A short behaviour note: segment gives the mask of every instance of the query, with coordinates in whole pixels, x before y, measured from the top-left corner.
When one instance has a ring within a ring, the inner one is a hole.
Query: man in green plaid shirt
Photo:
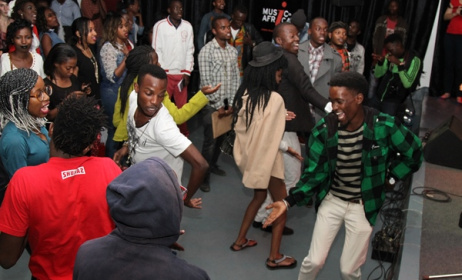
[[[362,105],[368,86],[367,82],[361,74],[354,72],[342,72],[331,79],[329,96],[334,111],[319,122],[312,131],[307,148],[306,168],[299,182],[285,199],[267,206],[274,209],[266,221],[264,226],[270,225],[276,218],[293,205],[305,205],[316,194],[317,217],[308,256],[304,260],[300,270],[299,279],[315,279],[324,264],[331,246],[342,224],[345,224],[345,242],[340,262],[342,279],[361,279],[360,268],[365,261],[372,229],[385,198],[385,185],[394,185],[395,180],[403,178],[418,170],[422,162],[422,148],[421,141],[401,123],[390,116]]]

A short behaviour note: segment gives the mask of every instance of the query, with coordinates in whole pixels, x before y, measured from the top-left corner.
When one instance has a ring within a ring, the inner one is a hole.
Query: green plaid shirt
[[[362,158],[361,193],[364,204],[365,214],[370,224],[374,225],[379,211],[385,199],[384,181],[388,173],[395,178],[401,179],[418,170],[423,160],[422,145],[419,138],[392,117],[367,107],[363,107],[365,114]],[[316,210],[330,189],[335,171],[337,159],[338,133],[337,134],[338,123],[337,116],[331,113],[320,121],[313,129],[308,144],[308,155],[305,161],[306,168],[295,188],[290,190],[290,194],[286,199],[290,205],[306,205],[316,191],[317,193]]]

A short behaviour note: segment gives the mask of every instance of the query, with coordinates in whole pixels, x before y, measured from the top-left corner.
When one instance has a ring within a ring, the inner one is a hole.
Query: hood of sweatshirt
[[[183,208],[183,201],[178,179],[174,171],[162,160],[156,157],[152,157],[132,166],[126,170],[109,184],[107,191],[107,199],[111,215],[116,224],[118,233],[125,239],[132,242],[144,244],[155,244],[169,246],[178,240],[180,229],[180,225]]]

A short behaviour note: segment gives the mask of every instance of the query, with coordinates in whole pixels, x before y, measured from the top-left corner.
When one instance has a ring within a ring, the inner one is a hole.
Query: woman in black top
[[[77,63],[77,55],[73,48],[69,45],[64,43],[61,43],[54,46],[50,51],[45,61],[44,66],[45,73],[47,77],[44,81],[46,85],[52,85],[53,94],[50,99],[49,112],[47,116],[48,120],[53,121],[57,113],[57,106],[67,97],[71,94],[80,95],[85,95],[90,93],[90,88],[80,82],[74,73]]]
[[[97,34],[93,21],[85,17],[81,17],[76,19],[75,19],[72,25],[72,36],[69,42],[77,54],[77,65],[75,73],[82,84],[89,84],[91,91],[90,96],[95,96],[96,99],[100,100],[100,75],[99,70],[100,68],[99,63],[92,51],[93,46],[96,44]]]

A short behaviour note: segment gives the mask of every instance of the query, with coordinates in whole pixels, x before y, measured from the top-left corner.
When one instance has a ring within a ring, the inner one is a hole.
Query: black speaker
[[[462,121],[453,115],[449,120],[444,123],[439,127],[433,130],[430,135],[424,148],[424,157],[427,162],[439,165],[460,169],[462,169]]]
[[[363,4],[363,0],[332,0],[332,5],[340,7],[347,6],[362,6]]]

